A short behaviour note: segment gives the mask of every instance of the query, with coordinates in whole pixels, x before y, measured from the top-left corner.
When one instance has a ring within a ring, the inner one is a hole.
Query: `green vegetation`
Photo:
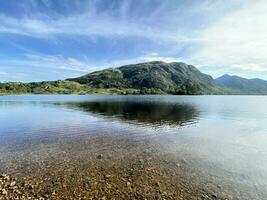
[[[42,82],[22,83],[11,82],[9,83],[1,83],[0,85],[0,89],[1,93],[6,94],[25,94],[29,93],[38,94],[62,94],[79,93],[85,91],[87,91],[87,87],[86,85],[82,85],[78,83],[66,81],[53,81],[49,82]]]
[[[21,83],[18,82],[0,83],[0,95],[13,94],[82,94],[135,94],[140,93],[140,91],[132,89],[126,89],[122,90],[122,89],[110,88],[106,89],[104,88],[92,88],[85,84],[80,84],[76,82],[70,81],[47,81],[43,82]]]
[[[64,81],[50,81],[26,83],[18,83],[14,82],[4,83],[0,83],[0,95],[3,94],[125,94],[169,94],[180,95],[213,94],[242,94],[249,93],[249,90],[242,90],[237,87],[231,87],[221,80],[216,79],[216,81],[210,76],[201,72],[196,68],[194,66],[179,62],[166,63],[158,61],[143,63],[107,69],[90,73],[80,77],[68,79]],[[262,91],[253,89],[254,92],[258,92],[259,94],[263,94]],[[262,83],[263,80],[255,79],[255,82]],[[267,83],[266,86],[265,94],[267,94]]]

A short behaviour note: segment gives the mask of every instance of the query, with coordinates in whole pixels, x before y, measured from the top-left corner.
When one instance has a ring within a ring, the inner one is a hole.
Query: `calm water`
[[[23,96],[0,96],[0,161],[0,170],[8,170],[17,174],[22,169],[9,167],[10,163],[20,162],[23,157],[27,157],[31,160],[42,158],[44,153],[40,149],[52,152],[57,146],[74,140],[81,141],[85,138],[97,136],[114,137],[119,141],[127,138],[128,140],[153,142],[158,144],[158,151],[184,159],[198,171],[203,171],[212,177],[216,177],[217,181],[231,190],[250,195],[257,199],[265,199],[267,192],[267,97],[261,96],[97,96],[31,95]],[[35,155],[29,155],[24,152],[30,152]]]

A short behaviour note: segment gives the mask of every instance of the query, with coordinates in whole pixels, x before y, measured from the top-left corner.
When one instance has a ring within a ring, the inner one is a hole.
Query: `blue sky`
[[[162,60],[167,62],[180,61],[195,65],[202,71],[216,77],[226,73],[244,76],[249,78],[258,77],[267,79],[267,2],[263,0],[234,0],[230,1],[220,0],[141,0],[53,0],[11,0],[0,2],[0,82],[9,81],[21,81],[26,82],[30,81],[55,80],[78,76],[99,69],[155,60]]]

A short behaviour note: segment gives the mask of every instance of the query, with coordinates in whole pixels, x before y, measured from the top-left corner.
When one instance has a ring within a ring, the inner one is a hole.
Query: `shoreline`
[[[38,94],[32,93],[8,93],[4,94],[0,94],[0,96],[24,96],[31,96],[46,95],[57,96],[55,95],[62,96],[76,96],[74,95],[81,96],[99,95],[110,96],[267,96],[267,94],[184,94],[186,95],[180,94],[167,94],[169,93],[163,94],[130,94],[112,93],[90,93],[86,94],[72,93],[63,94],[59,93],[42,93]]]

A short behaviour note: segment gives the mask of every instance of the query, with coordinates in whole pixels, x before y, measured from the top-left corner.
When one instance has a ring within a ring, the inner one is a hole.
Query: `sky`
[[[194,65],[203,72],[211,75],[215,78],[224,74],[237,75],[249,78],[257,78],[267,79],[267,0],[163,0],[41,0],[9,0],[0,2],[0,82],[15,81],[20,81],[24,82],[50,80],[60,80],[85,74],[97,70],[129,64],[159,60],[169,62],[183,62]]]

